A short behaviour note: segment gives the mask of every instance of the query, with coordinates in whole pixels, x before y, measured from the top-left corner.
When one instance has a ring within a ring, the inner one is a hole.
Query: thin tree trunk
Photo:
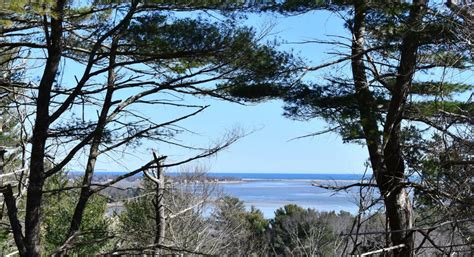
[[[32,143],[31,153],[29,179],[27,194],[25,218],[25,235],[24,242],[27,251],[26,256],[31,257],[35,257],[40,256],[40,224],[42,193],[45,178],[44,171],[45,146],[48,134],[49,123],[49,113],[51,90],[57,74],[61,56],[62,24],[62,16],[65,0],[60,0],[56,2],[55,13],[55,17],[51,19],[51,32],[45,31],[48,45],[48,56],[43,74],[39,86],[36,104],[36,117],[33,131],[31,145]]]
[[[157,161],[157,181],[156,185],[155,206],[156,228],[156,233],[154,242],[158,247],[163,244],[165,238],[166,224],[164,197],[164,193],[165,179],[163,173],[162,163],[159,161]],[[154,160],[157,160],[156,155]]]
[[[80,226],[83,218],[83,215],[89,199],[92,194],[90,189],[95,168],[96,160],[100,153],[99,148],[102,141],[104,130],[108,121],[108,115],[110,108],[112,105],[112,98],[114,90],[115,80],[115,73],[113,68],[115,63],[117,44],[118,39],[114,39],[111,48],[111,53],[110,57],[107,84],[106,83],[107,89],[103,105],[94,134],[90,148],[87,164],[83,180],[79,199],[76,205],[66,240],[75,235],[80,230]]]
[[[355,1],[354,5],[355,13],[354,22],[352,30],[353,37],[352,40],[352,54],[351,65],[359,111],[360,115],[360,119],[369,153],[370,160],[372,168],[376,176],[383,171],[383,157],[380,151],[381,135],[378,126],[376,114],[376,104],[372,93],[370,90],[367,82],[366,69],[363,57],[365,52],[364,50],[365,32],[365,25],[366,7],[364,1]]]
[[[69,229],[67,238],[65,243],[79,231],[85,209],[90,196],[94,193],[91,189],[91,185],[95,167],[96,160],[100,153],[99,147],[102,141],[104,129],[110,118],[109,115],[109,111],[112,105],[112,99],[115,83],[115,73],[114,68],[116,61],[116,52],[121,34],[125,31],[134,14],[139,1],[132,1],[131,8],[127,14],[114,29],[110,30],[106,35],[113,37],[110,51],[108,77],[107,82],[107,90],[103,105],[92,140],[84,177],[82,183],[80,197],[76,205]],[[112,34],[117,33],[115,36]]]
[[[4,156],[6,152],[6,150],[4,146],[0,145],[0,176],[2,176],[4,173]],[[3,178],[4,177],[0,177],[0,189],[3,185]],[[1,129],[0,127],[0,131],[1,133]],[[1,123],[0,126],[1,128]]]
[[[26,251],[27,253],[26,247],[24,243],[24,237],[21,225],[18,219],[18,210],[16,204],[15,197],[14,197],[12,188],[10,184],[3,186],[3,178],[0,178],[0,191],[3,195],[5,204],[7,208],[7,212],[10,222],[13,233],[15,243],[17,246],[18,251],[21,256],[26,256]],[[4,154],[7,152],[3,146],[0,146],[0,175],[4,175]]]

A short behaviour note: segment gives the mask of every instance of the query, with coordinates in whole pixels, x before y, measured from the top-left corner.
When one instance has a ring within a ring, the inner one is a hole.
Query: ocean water
[[[252,173],[225,173],[213,172],[208,174],[209,176],[229,178],[234,178],[246,180],[292,180],[294,179],[299,180],[360,180],[363,176],[360,174],[346,174],[314,173]],[[98,176],[102,175],[117,176],[127,173],[123,171],[96,171],[94,175]],[[171,176],[175,176],[180,173],[171,172],[166,174]],[[76,174],[79,175],[83,173],[80,171],[71,171],[72,174]],[[142,174],[140,173],[134,176],[142,176]]]
[[[227,183],[221,184],[222,189],[224,194],[231,196],[237,197],[245,203],[248,210],[253,206],[261,210],[266,218],[270,218],[274,216],[275,210],[289,204],[295,204],[305,208],[312,208],[321,211],[347,211],[352,213],[356,213],[358,209],[357,202],[357,194],[356,190],[336,193],[332,191],[313,186],[311,180],[283,179],[285,180],[245,180],[240,183]],[[338,182],[339,185],[347,183]]]
[[[340,174],[318,173],[208,173],[209,176],[222,177],[232,177],[247,180],[360,180],[363,176],[360,174]]]
[[[223,193],[230,196],[237,197],[245,203],[246,208],[250,209],[253,206],[261,210],[266,218],[270,218],[274,217],[274,211],[288,204],[295,204],[305,208],[311,208],[321,211],[344,211],[356,213],[358,209],[357,202],[357,188],[353,188],[347,192],[342,192],[336,193],[330,190],[323,189],[312,185],[314,181],[323,184],[341,185],[348,184],[361,179],[363,175],[357,174],[327,174],[319,173],[309,174],[287,173],[209,173],[208,176],[220,177],[232,180],[232,178],[240,180],[239,182],[231,181],[219,184]],[[103,174],[110,175],[120,175],[124,172],[96,172],[97,175]],[[177,173],[168,173],[168,175],[175,176]]]
[[[357,204],[358,200],[356,188],[345,192],[336,193],[330,190],[323,189],[312,185],[314,181],[318,181],[318,183],[344,185],[362,179],[362,174],[333,174],[315,173],[311,174],[291,173],[209,173],[210,176],[242,179],[241,183],[225,183],[221,184],[222,189],[225,194],[236,197],[243,201],[248,209],[253,206],[261,210],[266,218],[273,218],[275,210],[289,204],[295,204],[305,208],[311,208],[321,211],[345,211],[353,213],[357,212],[358,208]]]

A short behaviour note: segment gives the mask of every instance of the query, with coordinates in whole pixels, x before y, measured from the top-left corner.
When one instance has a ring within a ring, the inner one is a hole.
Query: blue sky
[[[359,174],[364,172],[367,159],[366,147],[354,144],[343,144],[341,138],[335,134],[328,134],[296,140],[291,139],[329,128],[326,123],[319,119],[308,121],[295,121],[283,117],[283,103],[276,100],[257,104],[243,105],[206,98],[186,99],[187,104],[211,105],[208,109],[198,115],[182,121],[179,125],[192,132],[179,135],[180,143],[197,147],[210,147],[228,132],[237,128],[248,135],[217,155],[210,158],[189,164],[186,168],[201,167],[210,172],[306,173],[350,173]],[[241,21],[243,25],[253,26],[258,32],[272,24],[272,31],[264,40],[272,41],[276,39],[280,42],[279,50],[290,51],[306,60],[309,65],[319,65],[338,58],[334,53],[349,53],[350,49],[344,49],[339,46],[319,44],[300,44],[296,42],[316,40],[335,40],[350,44],[350,33],[344,28],[343,19],[337,14],[325,11],[318,11],[295,16],[285,17],[269,14],[249,15],[247,19]],[[168,157],[167,162],[181,161],[194,153],[163,143],[144,142],[139,147],[102,156],[98,160],[96,168],[101,171],[121,171],[134,170],[150,160],[152,149]],[[193,110],[174,109],[168,106],[143,107],[139,105],[133,108],[158,123],[187,114]],[[331,67],[307,75],[306,79],[310,79],[314,82],[323,81],[325,75],[348,77],[350,73],[349,62],[336,67]],[[60,82],[71,86],[75,85],[75,76],[80,78],[85,68],[71,61],[65,61],[65,72],[60,77]],[[468,71],[447,74],[446,78],[453,81],[472,83],[474,76],[473,71]],[[66,168],[70,170],[80,171],[84,169],[86,149]],[[41,63],[37,63],[28,74],[33,81],[37,81],[42,71]],[[425,80],[440,76],[439,70],[417,76]],[[93,109],[85,112],[86,119],[95,119],[98,113]],[[53,154],[59,158],[68,152],[67,146],[60,146],[59,152]],[[75,106],[73,111],[77,118],[81,116],[80,106]],[[128,93],[117,93],[117,97],[126,98]],[[465,99],[470,96],[468,92],[460,98]],[[103,76],[95,82],[103,83]],[[37,56],[45,56],[40,50]],[[181,167],[170,171],[178,171]]]
[[[359,145],[349,144],[343,144],[341,138],[333,133],[315,137],[296,140],[291,139],[327,128],[325,122],[318,120],[304,122],[291,120],[282,116],[282,101],[273,101],[245,106],[211,99],[199,99],[200,104],[207,104],[211,106],[204,112],[179,124],[196,133],[184,135],[180,138],[183,142],[197,146],[209,146],[228,131],[237,128],[245,132],[253,132],[216,156],[189,165],[187,166],[201,166],[212,172],[229,172],[310,173],[362,173],[367,156],[365,148]],[[314,66],[336,57],[332,57],[325,53],[334,49],[323,45],[307,44],[293,44],[292,42],[317,39],[321,40],[328,39],[327,35],[350,36],[343,28],[342,21],[334,13],[320,12],[288,17],[283,17],[271,15],[251,15],[245,23],[260,30],[270,24],[274,25],[271,35],[266,38],[270,41],[275,37],[284,42],[279,48],[283,50],[291,50],[296,54],[304,58]],[[182,150],[162,144],[158,145],[145,144],[128,155],[113,155],[107,158],[100,159],[97,165],[98,170],[132,170],[149,160],[151,149],[156,149],[161,153],[167,155],[170,161],[182,159],[189,154]],[[320,74],[312,74],[313,78],[317,79]],[[169,114],[170,110],[159,109]],[[151,110],[142,110],[147,113]],[[73,167],[77,169],[80,164]]]

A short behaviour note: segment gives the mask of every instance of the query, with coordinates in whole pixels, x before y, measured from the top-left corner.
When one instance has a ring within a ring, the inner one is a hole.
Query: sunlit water
[[[224,194],[238,198],[244,202],[247,209],[249,209],[253,206],[261,210],[266,218],[273,218],[275,210],[289,204],[295,204],[305,208],[312,208],[318,211],[346,211],[355,214],[358,209],[358,188],[353,188],[347,192],[342,192],[336,193],[333,191],[320,188],[312,185],[316,181],[321,184],[340,185],[345,185],[356,182],[361,179],[361,175],[357,174],[301,174],[289,173],[285,174],[257,173],[210,173],[209,176],[225,178],[225,181],[218,184]],[[109,212],[119,212],[124,208],[120,205],[109,208]],[[167,174],[173,176],[178,175],[175,173]],[[210,214],[211,210],[206,214]]]
[[[237,197],[243,201],[249,210],[251,205],[263,211],[265,217],[270,218],[274,216],[275,210],[289,204],[295,204],[305,208],[312,208],[321,211],[347,211],[353,213],[357,212],[357,194],[353,191],[348,193],[344,192],[336,193],[328,190],[313,186],[310,180],[254,180],[237,183],[221,184],[223,192],[231,196]]]

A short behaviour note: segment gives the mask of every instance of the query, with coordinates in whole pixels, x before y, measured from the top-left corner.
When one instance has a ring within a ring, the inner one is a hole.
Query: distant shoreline
[[[281,181],[282,182],[287,182],[291,181],[296,182],[311,182],[315,183],[326,182],[345,183],[352,183],[367,182],[370,180],[364,179],[365,180],[347,179],[290,179],[292,178],[286,179],[263,179],[258,178],[254,179],[243,179],[240,181],[247,182],[262,182],[266,181],[275,182]]]
[[[251,179],[229,180],[215,180],[211,179],[206,181],[204,181],[209,183],[226,184],[240,184],[244,183],[265,182],[305,182],[313,184],[321,184],[330,185],[339,184],[362,183],[366,183],[370,181],[368,180],[344,180],[322,179],[317,179],[319,180],[311,179]],[[191,182],[195,182],[197,181],[193,181]]]
[[[248,180],[255,179],[276,179],[274,180],[283,179],[288,179],[311,180],[358,180],[364,177],[364,174],[346,173],[294,173],[290,172],[286,173],[237,173],[239,172],[229,173],[209,172],[203,174],[209,177],[220,178],[225,178],[248,179]],[[107,176],[115,176],[122,175],[128,173],[127,171],[102,171],[100,170],[95,172],[96,175]],[[171,177],[179,175],[183,173],[177,172],[165,172],[165,175],[171,176]],[[79,175],[83,173],[82,171],[69,171],[70,174],[75,175]],[[142,172],[134,175],[135,176],[142,176]],[[366,179],[372,175],[370,174],[365,174]]]
[[[368,181],[370,175],[363,176],[362,174],[342,174],[316,173],[312,174],[306,173],[238,173],[207,173],[201,174],[171,173],[164,173],[171,181],[190,183],[198,183],[205,182],[225,184],[254,183],[252,182],[302,182],[322,184],[343,184],[363,182]],[[96,171],[94,175],[94,180],[99,181],[109,181],[128,172],[122,171]],[[68,178],[75,179],[82,176],[83,172],[79,171],[68,171]],[[141,181],[143,174],[139,173],[129,177],[125,180],[130,181]]]

